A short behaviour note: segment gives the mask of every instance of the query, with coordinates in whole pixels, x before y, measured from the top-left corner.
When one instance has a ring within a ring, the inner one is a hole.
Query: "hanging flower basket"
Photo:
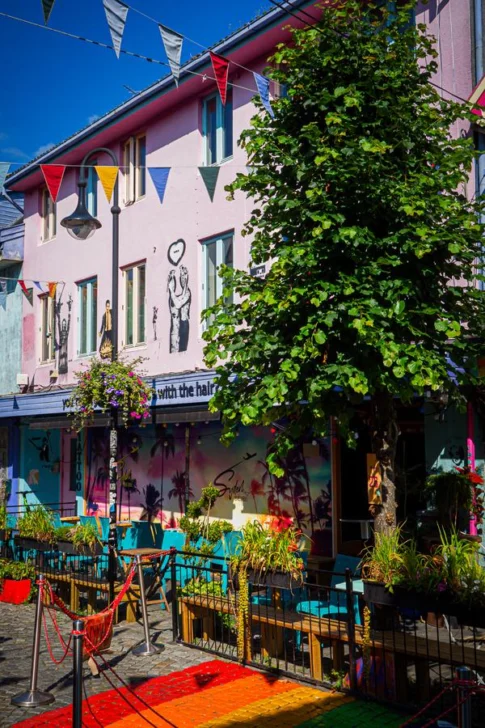
[[[152,396],[152,389],[140,377],[135,370],[142,360],[138,359],[128,362],[117,360],[113,362],[107,362],[93,357],[87,370],[76,372],[77,383],[66,406],[74,411],[74,426],[78,431],[88,425],[92,424],[95,412],[109,413],[114,410],[119,413],[119,419],[125,427],[137,423],[142,425],[149,416],[150,401]]]

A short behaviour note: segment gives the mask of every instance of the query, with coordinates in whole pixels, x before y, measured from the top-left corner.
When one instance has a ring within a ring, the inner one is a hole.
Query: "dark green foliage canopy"
[[[274,103],[276,119],[263,112],[254,117],[240,140],[252,172],[238,175],[229,193],[243,193],[254,200],[254,208],[242,234],[252,234],[251,265],[266,264],[266,277],[257,279],[244,271],[222,268],[226,301],[221,299],[207,313],[205,358],[208,366],[216,366],[220,379],[211,407],[222,411],[226,442],[234,438],[238,424],[265,424],[285,416],[289,426],[278,438],[270,464],[278,474],[277,456],[311,428],[324,435],[331,415],[336,417],[344,431],[355,405],[365,396],[386,394],[408,400],[416,394],[444,389],[457,396],[460,386],[474,382],[473,372],[484,320],[483,294],[477,288],[476,264],[484,228],[479,222],[482,201],[466,199],[475,152],[472,134],[453,138],[450,132],[459,120],[475,119],[464,105],[442,98],[430,81],[437,67],[433,41],[425,35],[426,28],[408,23],[412,2],[394,14],[352,0],[325,10],[317,27],[292,31],[293,44],[278,47],[268,75],[287,86],[288,94]],[[226,302],[230,291],[236,294],[234,304]],[[450,379],[450,358],[457,368]]]

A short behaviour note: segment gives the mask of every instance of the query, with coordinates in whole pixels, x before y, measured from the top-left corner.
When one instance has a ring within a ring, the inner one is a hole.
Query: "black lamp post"
[[[81,165],[78,186],[79,194],[78,205],[72,214],[61,221],[61,225],[66,228],[70,235],[77,240],[85,240],[92,236],[101,226],[100,222],[90,214],[86,206],[87,170],[90,166],[88,162],[90,158],[101,153],[105,153],[111,158],[113,165],[118,167],[118,160],[116,156],[109,148],[98,148],[89,152],[84,158]],[[114,598],[114,588],[116,577],[116,553],[117,475],[117,463],[118,435],[116,427],[116,410],[112,409],[109,445],[110,460],[109,465],[109,512],[110,516],[109,539],[109,564],[108,568],[110,593],[110,603]],[[119,256],[119,186],[117,178],[115,183],[111,210],[112,216],[112,296],[111,305],[112,311],[111,320],[111,359],[115,362],[118,352],[118,278]]]

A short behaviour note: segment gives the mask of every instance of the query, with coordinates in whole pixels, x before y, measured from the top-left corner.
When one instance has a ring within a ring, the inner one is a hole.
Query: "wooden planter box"
[[[445,594],[434,596],[408,590],[396,586],[391,594],[383,583],[364,581],[364,601],[383,606],[407,609],[414,609],[418,611],[456,617],[460,624],[470,626],[485,627],[485,609],[475,608],[468,608],[465,604],[458,602],[449,595]]]
[[[15,544],[27,550],[47,551],[51,551],[55,548],[55,544],[24,537],[16,536],[15,535],[14,540]]]
[[[28,600],[31,588],[31,579],[14,580],[7,578],[0,583],[0,602],[15,604],[21,604]]]
[[[97,556],[103,554],[103,545],[99,543],[96,543],[94,549],[92,550],[85,547],[80,549],[75,547],[73,543],[69,541],[58,541],[57,548],[59,551],[68,555],[74,555],[78,556],[82,555],[87,556]]]

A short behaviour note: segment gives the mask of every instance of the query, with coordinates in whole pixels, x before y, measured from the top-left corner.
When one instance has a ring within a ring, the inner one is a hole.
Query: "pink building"
[[[33,285],[33,307],[24,299],[23,312],[22,372],[28,385],[24,394],[0,399],[0,415],[12,431],[10,450],[17,463],[13,491],[25,490],[32,501],[75,503],[76,511],[106,513],[107,478],[104,468],[107,440],[104,422],[78,438],[70,429],[64,403],[75,372],[105,345],[110,330],[112,267],[110,206],[93,169],[88,182],[88,205],[103,227],[85,242],[75,241],[59,223],[76,208],[78,168],[67,167],[57,203],[52,204],[38,164],[79,165],[86,154],[97,147],[107,147],[120,159],[120,213],[118,340],[121,355],[144,358],[143,368],[156,389],[152,424],[120,436],[125,470],[130,473],[134,487],[121,490],[122,512],[136,517],[149,511],[167,522],[177,518],[182,509],[183,474],[189,461],[191,489],[195,496],[211,480],[224,494],[214,515],[240,519],[270,510],[288,513],[312,534],[316,545],[328,553],[336,549],[343,533],[332,525],[332,511],[341,514],[334,441],[305,444],[286,483],[276,483],[265,467],[265,451],[272,438],[271,431],[246,429],[228,451],[218,443],[219,424],[206,412],[214,378],[204,369],[201,313],[221,291],[215,268],[222,262],[240,267],[248,265],[250,241],[240,233],[252,204],[241,195],[229,203],[224,188],[238,172],[245,172],[246,158],[235,143],[255,112],[253,99],[257,91],[252,72],[262,72],[276,44],[289,38],[283,26],[302,22],[277,7],[231,36],[212,50],[231,60],[228,101],[223,108],[214,80],[208,51],[183,66],[178,88],[169,75],[11,175],[9,188],[25,194],[24,279],[40,281],[43,292]],[[474,69],[481,76],[479,51],[473,55],[471,3],[454,0],[440,4],[433,0],[416,14],[438,38],[441,62],[436,84],[459,97],[468,98],[474,84]],[[146,167],[171,168],[162,205]],[[217,166],[220,171],[212,201],[198,168]],[[346,518],[368,519],[365,501]],[[58,281],[55,299],[47,294],[48,281]],[[13,421],[23,421],[22,435],[13,434]],[[112,164],[105,153],[95,157],[98,165]],[[312,2],[293,2],[317,15]],[[242,507],[230,498],[240,493],[245,497]],[[361,537],[357,527],[347,538]],[[470,132],[465,125],[454,133]]]

